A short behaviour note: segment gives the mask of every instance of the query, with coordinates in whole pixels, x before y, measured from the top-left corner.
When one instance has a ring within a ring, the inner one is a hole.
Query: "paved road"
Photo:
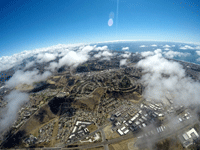
[[[129,139],[135,137],[135,135],[131,133],[124,136],[121,136],[117,138],[106,141],[100,143],[96,143],[87,145],[81,146],[76,147],[78,149],[85,149],[98,147],[111,144],[115,143],[119,143],[121,141]],[[62,148],[63,150],[74,149],[75,147],[72,148]]]
[[[109,150],[108,144],[106,144],[105,146],[104,144],[104,149],[107,150]]]
[[[106,141],[106,137],[103,129],[101,130],[102,140],[103,142]],[[108,144],[105,144],[104,147],[105,150],[109,150]]]

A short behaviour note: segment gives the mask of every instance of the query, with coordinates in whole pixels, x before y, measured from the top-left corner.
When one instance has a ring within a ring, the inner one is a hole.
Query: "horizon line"
[[[75,46],[73,47],[84,45],[100,44],[106,43],[110,43],[123,42],[135,42],[139,41],[142,42],[142,41],[146,42],[150,41],[148,42],[167,42],[178,43],[189,44],[193,44],[199,46],[200,46],[200,41],[199,43],[195,42],[191,42],[175,41],[159,40],[143,40],[139,39],[137,40],[113,40],[109,41],[93,42],[77,43],[70,43],[62,44],[60,43],[55,45],[44,47],[32,49],[26,50],[26,49],[21,51],[21,52],[10,55],[5,55],[0,57],[0,58],[4,57],[11,56],[22,53],[28,51],[33,51],[45,49],[50,48],[61,45],[70,46]]]

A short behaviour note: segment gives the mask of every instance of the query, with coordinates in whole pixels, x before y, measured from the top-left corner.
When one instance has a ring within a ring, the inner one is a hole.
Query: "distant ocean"
[[[103,46],[107,45],[110,50],[121,51],[125,51],[134,53],[138,52],[139,53],[147,51],[151,51],[152,52],[158,49],[161,49],[162,51],[163,57],[174,58],[172,59],[180,60],[197,64],[200,64],[200,46],[192,44],[179,43],[173,42],[166,42],[142,41],[132,41],[134,42],[124,41],[126,42],[121,42],[103,43],[97,44],[97,46]],[[122,50],[122,48],[127,48],[128,46],[128,50]],[[199,55],[197,54],[198,52],[199,50]]]

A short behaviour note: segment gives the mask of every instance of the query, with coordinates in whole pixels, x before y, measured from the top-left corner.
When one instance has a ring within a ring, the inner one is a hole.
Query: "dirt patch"
[[[116,131],[112,131],[111,129],[112,125],[109,125],[107,126],[103,129],[106,137],[107,140],[108,138],[108,140],[120,137],[120,136]]]
[[[90,132],[90,133],[98,129],[96,125],[95,124],[94,122],[93,124],[92,124],[87,127]]]
[[[113,144],[109,145],[109,149],[112,150],[138,150],[138,148],[135,148],[133,145],[136,140],[135,138],[130,138],[132,139],[125,140],[118,143]]]
[[[22,84],[20,85],[19,85],[16,87],[14,88],[17,90],[24,92],[33,90],[34,87],[32,85]]]
[[[104,150],[104,147],[97,147],[95,148],[83,149],[84,150]]]
[[[58,126],[59,118],[60,117],[56,118],[56,120],[53,131],[52,135],[52,139],[50,145],[53,147],[58,141],[57,142],[56,138],[58,131]]]
[[[168,138],[157,143],[155,145],[153,148],[156,150],[161,150],[159,149],[166,150],[170,149],[177,150],[183,150],[186,148],[183,148],[182,144],[181,144],[179,139],[177,137],[173,136],[174,137]],[[196,149],[196,147],[189,147],[189,149]]]

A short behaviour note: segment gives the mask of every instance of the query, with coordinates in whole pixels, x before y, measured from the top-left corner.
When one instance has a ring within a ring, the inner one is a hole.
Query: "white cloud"
[[[150,51],[144,51],[146,52],[141,52],[141,54],[144,58],[145,57],[149,56],[154,55],[154,52]]]
[[[48,67],[45,68],[46,70],[55,71],[55,69],[59,67],[59,66],[57,62],[51,62]]]
[[[199,55],[200,57],[200,51],[196,51],[197,55]]]
[[[182,56],[186,57],[190,55],[190,53],[185,53],[174,51],[170,51],[172,50],[165,52],[162,53],[167,57],[169,58],[178,57],[182,57]]]
[[[100,52],[94,55],[93,57],[95,58],[106,57],[110,57],[114,55],[114,54],[109,52],[109,50],[107,46],[102,46],[104,47],[97,47],[94,49],[98,51],[99,50],[104,52]],[[108,60],[107,58],[106,60]],[[110,60],[110,59],[109,58],[109,60]]]
[[[182,66],[178,63],[173,61],[169,61],[158,54],[155,54],[157,55],[147,57],[144,59],[138,62],[137,66],[142,68],[143,70],[144,75],[142,77],[141,81],[144,85],[145,86],[144,97],[147,99],[151,98],[153,100],[160,102],[166,103],[166,101],[162,99],[165,97],[167,92],[174,96],[173,100],[175,104],[180,105],[186,105],[199,103],[200,94],[199,92],[200,88],[200,84],[197,82],[193,81],[190,77],[186,77],[185,75],[185,71]],[[166,77],[166,78],[161,75],[165,74],[169,76],[170,77]]]
[[[45,69],[53,71],[55,71],[56,67],[57,69],[59,68],[66,65],[67,66],[72,66],[74,67],[88,60],[89,58],[89,57],[88,53],[96,48],[96,44],[95,46],[83,46],[79,47],[79,50],[77,51],[75,51],[67,49],[68,50],[61,53],[63,54],[59,54],[59,56],[63,56],[63,57],[59,59],[58,63],[56,62],[51,62],[48,67],[45,68]]]
[[[154,47],[158,47],[157,46],[156,44],[154,44],[150,46]]]
[[[167,51],[171,49],[168,48],[163,49]]]
[[[179,48],[183,50],[190,49],[195,49],[195,48],[188,45],[186,45]]]
[[[89,57],[90,56],[86,54],[81,52],[78,53],[74,51],[71,51],[67,53],[64,57],[59,60],[59,65],[58,63],[59,67],[65,66],[64,65],[70,66],[74,65],[72,66],[77,66],[77,65],[86,61],[87,61],[87,60]]]
[[[197,59],[195,60],[198,62],[200,62],[200,57]]]
[[[105,46],[101,47],[97,47],[94,49],[98,51],[99,50],[103,51],[104,50],[108,50],[108,46]]]
[[[149,51],[141,52],[141,55],[144,57],[152,56],[153,55],[158,54],[162,55],[161,52],[162,54],[162,50],[161,49],[157,49],[153,51]]]
[[[94,55],[95,58],[99,58],[102,57],[102,52],[100,52]]]
[[[39,53],[37,56],[38,62],[41,63],[48,62],[52,60],[55,60],[57,56],[57,54],[43,53]]]
[[[123,47],[122,50],[129,50],[129,47]]]
[[[127,58],[131,56],[131,53],[127,53],[119,55],[123,57],[126,58]]]
[[[139,47],[146,47],[148,46],[142,45]]]
[[[156,54],[158,54],[162,53],[162,50],[161,49],[158,49],[154,50],[155,55]]]
[[[186,57],[192,54],[188,53],[186,53],[171,51],[172,50],[162,52],[162,50],[161,49],[157,49],[153,51],[149,51],[141,52],[141,54],[144,58],[145,57],[156,55],[158,54],[158,55],[162,56],[164,53],[165,57],[171,58],[176,57],[182,57],[182,56]]]
[[[0,71],[7,70],[22,63],[22,59],[23,60],[29,56],[30,56],[30,53],[26,51],[23,52],[18,54],[15,54],[11,56],[4,56],[0,58]]]
[[[127,63],[127,59],[124,59],[120,60],[120,66],[128,64]]]
[[[92,46],[88,46],[90,45],[83,47],[84,48],[80,51],[83,53],[87,53],[95,49],[96,45]]]
[[[4,101],[5,99],[8,103],[6,107],[3,111],[2,116],[0,118],[1,118],[0,123],[0,132],[7,129],[8,127],[12,125],[15,120],[17,116],[17,113],[20,108],[24,103],[29,101],[29,96],[28,94],[17,91],[11,91],[5,98],[4,96]]]
[[[30,61],[32,62],[28,62],[25,67],[24,69],[27,69],[31,67],[35,64],[35,61]]]
[[[166,45],[164,46],[162,47],[164,48],[170,48],[172,46]]]
[[[102,54],[102,56],[109,57],[114,55],[112,53],[108,51],[104,51]]]
[[[172,47],[175,47],[175,45],[172,45]]]
[[[115,55],[116,55],[116,53],[112,53],[108,51],[102,51],[104,52],[100,52],[94,55],[94,58],[98,58],[102,57],[101,60],[101,61],[104,60],[110,60],[111,57]]]
[[[68,51],[76,50],[78,48],[82,46],[84,47],[84,44],[71,44],[67,45],[61,44],[57,44],[59,45],[56,45],[49,47],[37,49],[34,50],[24,51],[20,53],[12,55],[13,56],[4,56],[0,58],[0,71],[8,70],[9,69],[22,63],[22,60],[32,57],[36,57],[39,55],[37,54],[42,54],[47,53],[52,54],[56,56],[57,56],[58,53],[61,53],[60,56],[64,56],[67,52]],[[45,55],[45,57],[44,61],[48,61],[49,57],[48,56],[50,55]],[[41,56],[40,57],[42,60]]]
[[[6,82],[6,86],[10,88],[13,88],[20,84],[27,84],[31,85],[34,82],[42,81],[44,80],[52,74],[48,71],[44,72],[43,74],[39,74],[39,71],[35,69],[36,70],[31,71],[27,71],[25,72],[21,70],[16,71],[12,77],[11,79]]]

